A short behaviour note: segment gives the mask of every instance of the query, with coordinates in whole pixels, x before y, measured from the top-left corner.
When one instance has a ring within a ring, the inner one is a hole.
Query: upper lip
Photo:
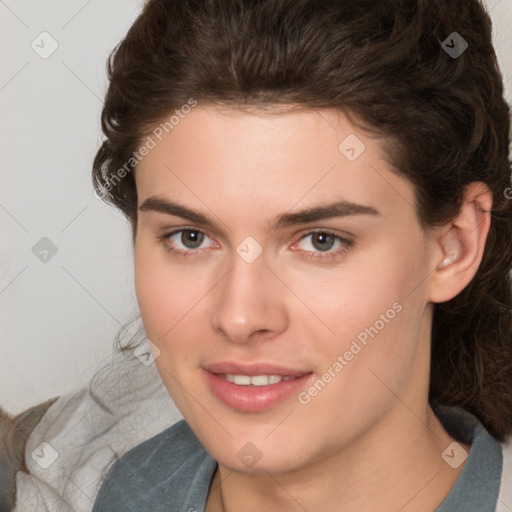
[[[208,371],[215,374],[245,375],[249,376],[266,375],[274,375],[288,377],[299,377],[312,372],[304,370],[284,367],[270,363],[262,362],[247,364],[243,363],[224,361],[226,362],[218,362],[205,365],[203,368]]]

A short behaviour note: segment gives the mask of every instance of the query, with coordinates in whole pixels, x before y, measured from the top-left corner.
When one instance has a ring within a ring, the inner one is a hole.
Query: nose
[[[250,264],[234,252],[232,259],[232,265],[230,270],[215,288],[214,303],[211,319],[212,328],[233,343],[245,343],[253,339],[261,337],[271,337],[286,330],[289,319],[286,304],[286,289],[269,269],[263,254]]]

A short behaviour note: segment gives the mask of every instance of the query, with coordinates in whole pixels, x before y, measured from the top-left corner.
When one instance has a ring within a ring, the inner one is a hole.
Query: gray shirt
[[[110,469],[98,493],[92,512],[134,511],[171,512],[205,512],[205,506],[217,463],[202,446],[184,419],[130,450],[114,463]],[[469,456],[452,490],[435,512],[495,512],[500,485],[503,462],[501,446],[483,427],[476,417],[458,407],[436,406],[434,411],[449,434],[459,442],[471,445]],[[447,461],[454,454],[449,450],[445,455]]]

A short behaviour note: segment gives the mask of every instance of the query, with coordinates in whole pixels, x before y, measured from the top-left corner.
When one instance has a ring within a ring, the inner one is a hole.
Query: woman
[[[109,86],[101,119],[105,139],[95,158],[93,176],[97,193],[125,213],[132,226],[137,297],[147,338],[161,379],[185,419],[126,453],[111,468],[95,501],[94,512],[117,510],[235,511],[314,510],[331,511],[493,511],[504,496],[502,447],[512,428],[512,212],[509,151],[510,115],[492,43],[490,19],[478,0],[448,2],[439,0],[364,2],[273,0],[149,0],[109,62]]]

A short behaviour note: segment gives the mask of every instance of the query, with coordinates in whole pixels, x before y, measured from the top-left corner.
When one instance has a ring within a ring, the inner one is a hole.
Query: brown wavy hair
[[[397,173],[408,178],[415,190],[417,215],[424,229],[441,225],[456,217],[462,203],[466,184],[482,180],[492,192],[491,226],[481,264],[470,284],[452,300],[434,306],[429,402],[461,406],[476,415],[494,437],[503,442],[512,430],[512,293],[510,273],[512,262],[512,203],[510,147],[510,108],[504,98],[503,82],[492,43],[490,18],[480,0],[386,0],[380,1],[298,0],[149,0],[123,39],[112,52],[107,64],[109,83],[101,118],[104,140],[93,162],[93,180],[96,191],[106,202],[119,208],[131,222],[134,241],[137,221],[136,161],[134,154],[154,127],[193,99],[200,102],[239,108],[297,105],[311,109],[340,109],[359,127],[386,140],[386,154]],[[469,46],[460,56],[448,54],[447,48],[462,49],[460,36]]]

